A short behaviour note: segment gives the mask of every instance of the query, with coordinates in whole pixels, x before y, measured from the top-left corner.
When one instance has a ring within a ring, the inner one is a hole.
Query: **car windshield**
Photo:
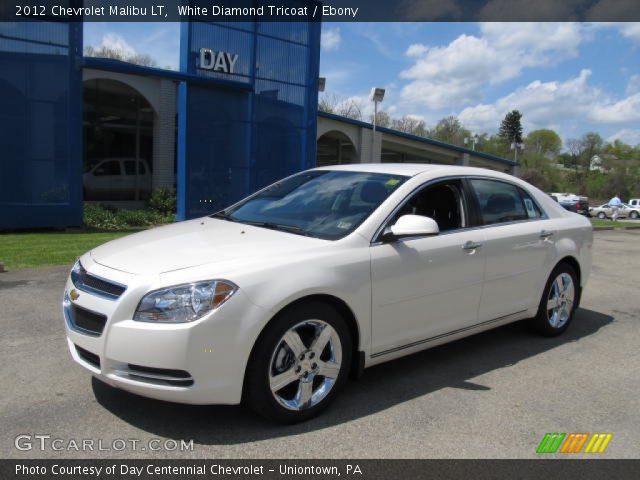
[[[332,240],[340,239],[353,231],[395,190],[407,180],[407,176],[374,173],[326,170],[315,170],[302,173],[273,184],[257,194],[228,209],[215,213],[212,217],[286,231],[297,234]]]

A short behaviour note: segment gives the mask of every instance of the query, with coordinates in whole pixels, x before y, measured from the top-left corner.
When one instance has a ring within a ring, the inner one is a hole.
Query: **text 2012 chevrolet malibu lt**
[[[284,423],[310,418],[329,404],[349,375],[369,366],[524,318],[544,335],[558,335],[569,327],[591,268],[592,228],[588,219],[567,211],[538,189],[512,176],[477,168],[402,164],[363,164],[313,169],[288,177],[213,215],[139,233],[105,244],[83,255],[73,267],[64,292],[63,308],[69,347],[74,360],[109,385],[152,398],[195,404],[236,404],[244,401],[259,413]]]

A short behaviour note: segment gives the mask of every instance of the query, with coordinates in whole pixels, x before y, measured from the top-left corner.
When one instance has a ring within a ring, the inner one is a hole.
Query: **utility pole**
[[[371,152],[371,161],[373,159],[375,144],[376,127],[378,103],[382,101],[384,97],[385,93],[385,89],[379,88],[373,88],[371,93],[371,97],[374,103],[374,112],[372,124],[372,129]]]

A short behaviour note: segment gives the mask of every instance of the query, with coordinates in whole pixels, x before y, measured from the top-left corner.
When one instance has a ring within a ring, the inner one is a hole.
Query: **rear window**
[[[472,179],[470,181],[479,206],[483,225],[489,225],[541,218],[544,216],[539,208],[529,194],[522,189],[514,185],[496,180]]]

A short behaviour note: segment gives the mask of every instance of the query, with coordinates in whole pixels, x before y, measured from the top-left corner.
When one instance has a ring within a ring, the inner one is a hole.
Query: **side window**
[[[529,219],[534,219],[543,218],[544,216],[537,204],[533,200],[531,197],[525,190],[518,188],[527,213]]]
[[[96,176],[117,175],[121,175],[120,162],[117,160],[112,160],[103,163],[97,167],[94,171],[94,175]]]
[[[442,183],[428,186],[415,193],[402,207],[396,214],[390,223],[391,224],[395,223],[400,216],[411,214],[425,216],[429,217],[436,221],[441,232],[463,228],[467,226],[466,215],[464,205],[464,201],[459,182],[453,181],[446,183]]]
[[[126,160],[125,159],[124,164],[125,175],[135,175],[135,161],[131,160]]]
[[[136,160],[125,160],[124,165],[125,175],[135,175],[135,166]],[[146,167],[143,161],[138,161],[138,174],[142,175],[146,174]]]
[[[532,199],[523,191],[519,188],[511,184],[495,180],[471,179],[470,181],[480,208],[481,219],[483,224],[488,225],[517,221],[527,220],[531,218],[538,218],[542,216]]]

